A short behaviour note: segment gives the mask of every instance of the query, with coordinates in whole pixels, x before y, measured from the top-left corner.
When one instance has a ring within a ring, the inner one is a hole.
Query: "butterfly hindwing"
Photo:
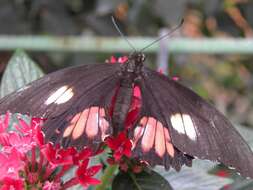
[[[141,110],[138,118],[134,128],[130,133],[134,148],[133,149],[133,157],[137,157],[148,162],[152,166],[159,164],[160,165],[164,165],[167,170],[171,167],[179,171],[181,167],[183,165],[191,166],[192,161],[192,157],[186,154],[184,154],[180,151],[173,145],[169,128],[167,124],[162,115],[162,113],[159,107],[156,103],[153,98],[152,91],[150,91],[149,86],[143,79],[138,84],[141,90]]]
[[[223,163],[228,166],[234,167],[245,176],[253,177],[253,155],[249,147],[232,125],[222,114],[192,91],[165,76],[154,71],[145,68],[145,73],[143,76],[143,86],[146,86],[148,92],[150,92],[149,101],[154,103],[151,104],[153,112],[152,116],[157,119],[168,129],[173,146],[184,153],[201,159],[206,159]],[[153,107],[157,105],[155,110]]]

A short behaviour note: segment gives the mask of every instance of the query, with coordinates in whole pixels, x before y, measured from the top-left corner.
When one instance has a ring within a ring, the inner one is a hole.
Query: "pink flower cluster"
[[[100,181],[92,177],[101,169],[101,165],[92,166],[88,168],[90,157],[93,156],[90,149],[86,148],[79,152],[72,147],[65,149],[60,148],[60,146],[54,146],[50,143],[45,143],[43,134],[39,125],[44,121],[42,119],[34,118],[31,119],[31,123],[29,124],[19,117],[19,123],[14,125],[15,131],[8,131],[8,129],[10,114],[8,113],[2,118],[0,118],[0,143],[1,147],[0,152],[0,190],[10,190],[14,189],[17,190],[32,189],[53,190],[66,189],[75,185],[80,184],[85,188],[91,185],[96,185],[100,183]],[[75,176],[64,182],[62,181],[62,177],[73,167],[76,169]]]

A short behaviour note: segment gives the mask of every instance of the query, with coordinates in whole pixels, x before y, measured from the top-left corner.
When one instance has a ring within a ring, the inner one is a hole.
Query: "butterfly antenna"
[[[182,19],[180,23],[181,24],[179,24],[174,28],[166,34],[158,38],[154,41],[145,47],[140,50],[140,52],[142,52],[146,49],[153,45],[154,44],[167,37],[168,37],[183,25],[184,21],[184,19]]]
[[[113,16],[111,16],[112,22],[120,35],[121,35],[122,39],[123,37],[124,39],[128,44],[134,51],[138,51],[136,49],[125,36],[121,31],[118,26]]]

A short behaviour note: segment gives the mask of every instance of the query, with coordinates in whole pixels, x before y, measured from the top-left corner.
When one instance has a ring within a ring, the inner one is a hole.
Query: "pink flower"
[[[61,189],[61,185],[60,182],[55,182],[53,181],[49,182],[51,181],[46,181],[44,185],[43,186],[42,190],[57,190]]]
[[[2,181],[2,183],[1,190],[25,190],[24,185],[24,181],[21,179],[14,179],[7,177]]]
[[[90,185],[96,185],[100,184],[100,180],[93,178],[93,176],[101,170],[102,166],[103,165],[99,165],[91,166],[90,168],[86,168],[88,167],[89,160],[87,159],[85,160],[84,160],[77,170],[76,173],[77,178],[82,186],[86,188]]]
[[[82,161],[87,159],[92,156],[92,150],[88,148],[84,148],[81,152],[77,153],[73,156],[73,161],[75,165],[80,165],[80,161],[81,163]]]
[[[179,81],[180,78],[176,76],[175,76],[171,78],[173,79],[171,80],[178,81]]]
[[[119,57],[118,60],[119,63],[125,63],[128,59],[128,57],[126,56],[121,56],[123,57]]]
[[[114,157],[116,161],[118,161],[120,160],[122,156],[130,157],[131,155],[131,151],[132,145],[131,141],[127,138],[125,133],[123,132],[122,132],[116,137],[109,137],[106,139],[106,143],[108,146],[108,147],[112,149],[114,153],[113,156]]]
[[[107,61],[111,64],[114,64],[118,62],[119,63],[123,64],[124,63],[128,60],[128,57],[126,56],[119,57],[118,60],[116,57],[112,56],[111,57],[109,61]]]
[[[0,161],[1,165],[0,170],[0,181],[6,178],[6,177],[14,179],[19,179],[19,171],[24,169],[25,163],[21,160],[20,153],[14,148],[8,153],[4,153],[0,152]]]
[[[14,132],[10,132],[6,138],[4,143],[2,142],[3,147],[2,151],[6,152],[10,152],[10,150],[14,148],[20,152],[22,154],[26,154],[30,149],[31,151],[32,147],[36,146],[36,142],[34,142],[32,138],[30,136],[26,135],[27,136],[22,136],[19,134]]]
[[[40,127],[46,119],[40,118],[32,118],[29,125],[23,119],[19,118],[19,125],[15,125],[15,127],[21,134],[30,136],[32,140],[38,144],[39,145],[43,145],[44,143],[44,137]]]
[[[9,123],[10,114],[8,111],[4,117],[4,119],[2,118],[0,118],[0,134],[6,132],[7,127],[8,129]]]
[[[66,149],[61,149],[60,146],[56,146],[54,147],[52,143],[47,143],[49,144],[46,144],[42,150],[41,150],[43,154],[47,159],[49,162],[53,167],[53,168],[62,165],[72,165],[73,163],[73,156],[76,152],[74,148],[69,148],[65,150]]]
[[[101,166],[93,166],[87,169],[87,165],[90,157],[94,155],[90,149],[86,148],[79,152],[74,148],[70,147],[66,149],[62,149],[59,145],[54,147],[52,143],[44,144],[44,137],[40,125],[42,120],[37,118],[33,118],[30,124],[19,118],[19,125],[15,126],[18,131],[7,131],[9,119],[9,115],[7,114],[4,121],[0,120],[0,143],[2,147],[0,150],[0,161],[1,165],[0,170],[0,190],[23,190],[25,186],[31,189],[54,190],[65,189],[74,186],[80,182],[83,186],[87,186],[90,184],[97,184],[99,181],[91,177],[98,172]],[[67,182],[63,182],[61,178],[64,176],[67,171],[73,167],[75,167],[77,175],[70,178]]]

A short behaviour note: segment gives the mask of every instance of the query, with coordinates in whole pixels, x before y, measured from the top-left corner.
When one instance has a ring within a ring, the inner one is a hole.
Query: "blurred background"
[[[92,1],[84,0],[0,0],[0,35],[27,35],[60,36],[101,36],[120,37],[111,21],[111,14],[115,17],[123,33],[129,36],[147,37],[148,36],[157,37],[162,28],[171,28],[179,24],[181,19],[185,19],[183,26],[172,35],[167,41],[168,42],[175,37],[179,38],[184,37],[197,39],[206,37],[211,38],[223,37],[224,38],[251,38],[253,35],[253,1],[247,0],[213,0],[209,1],[201,0],[179,0],[175,1],[161,0],[152,1],[138,0],[96,0]],[[252,76],[253,68],[253,56],[249,54],[235,54],[171,53],[168,51],[168,71],[170,76],[179,76],[181,82],[194,89],[197,93],[213,102],[219,110],[220,110],[235,122],[248,127],[253,127],[253,80]],[[45,73],[51,72],[63,67],[74,65],[97,62],[103,62],[112,55],[122,55],[121,52],[101,53],[64,52],[42,51],[28,51],[28,53],[40,66]],[[9,59],[13,52],[1,50],[0,55],[0,73],[2,74]],[[157,61],[157,52],[148,53],[147,64],[154,68]]]

